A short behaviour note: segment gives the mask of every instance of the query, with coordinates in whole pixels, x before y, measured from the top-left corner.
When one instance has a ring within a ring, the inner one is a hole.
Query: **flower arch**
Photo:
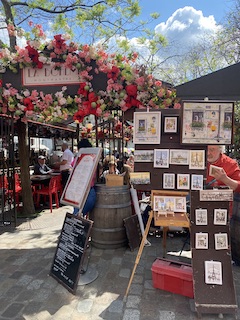
[[[181,108],[177,100],[175,90],[167,88],[162,82],[154,78],[151,74],[147,74],[143,69],[136,66],[137,53],[133,53],[126,57],[115,53],[108,53],[99,46],[79,45],[73,42],[65,35],[55,35],[51,41],[43,42],[44,34],[41,26],[37,25],[33,27],[34,40],[28,40],[25,48],[16,47],[16,52],[11,52],[6,47],[0,51],[0,64],[3,71],[8,69],[14,73],[18,73],[20,69],[27,67],[36,68],[40,69],[47,65],[54,69],[66,68],[72,70],[77,70],[79,79],[79,86],[77,92],[73,95],[69,95],[67,86],[63,86],[61,90],[55,93],[49,94],[39,90],[31,90],[25,87],[19,90],[14,87],[14,84],[8,83],[4,83],[4,76],[0,83],[0,113],[12,112],[17,119],[21,117],[24,120],[31,119],[46,122],[58,122],[66,119],[71,115],[76,122],[82,122],[85,116],[92,114],[98,117],[107,118],[113,109],[126,111],[132,107],[146,109],[147,106],[153,109],[170,108],[168,107]],[[95,90],[93,83],[93,77],[100,74],[105,75],[106,83],[104,84],[105,90],[101,89]]]

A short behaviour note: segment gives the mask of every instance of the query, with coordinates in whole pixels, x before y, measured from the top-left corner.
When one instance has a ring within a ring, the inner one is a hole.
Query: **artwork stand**
[[[231,256],[229,223],[227,218],[229,215],[229,201],[231,200],[232,190],[218,189],[208,190],[198,191],[191,191],[191,234],[192,262],[194,282],[194,291],[195,307],[199,318],[202,313],[217,314],[236,314],[237,308],[237,304],[232,271]]]

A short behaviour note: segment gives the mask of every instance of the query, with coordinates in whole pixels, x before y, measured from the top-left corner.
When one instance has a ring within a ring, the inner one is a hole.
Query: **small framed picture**
[[[189,169],[195,169],[200,170],[205,168],[205,150],[190,150],[189,157]]]
[[[133,140],[134,144],[160,144],[161,130],[161,112],[134,112],[134,125]]]
[[[189,190],[190,186],[190,174],[177,174],[177,189],[180,189]]]
[[[163,189],[175,189],[175,174],[173,173],[164,173],[163,176]]]
[[[227,209],[214,209],[214,224],[217,225],[226,225],[227,223]]]
[[[174,197],[156,196],[154,196],[153,201],[153,210],[158,212],[161,213],[165,214],[170,212],[174,212]]]
[[[188,165],[189,163],[189,150],[173,149],[171,150],[170,151],[170,164],[183,165]]]
[[[207,209],[196,209],[195,212],[195,224],[198,225],[206,225],[208,224],[208,220]]]
[[[186,197],[176,197],[174,198],[175,202],[174,212],[186,212]]]
[[[179,118],[175,117],[165,117],[164,120],[164,133],[176,133],[177,131],[177,119]]]
[[[157,168],[169,168],[169,149],[154,149],[154,167]]]
[[[195,236],[195,248],[198,249],[208,249],[208,233],[196,233]]]
[[[204,266],[205,264],[205,283],[207,284],[222,285],[222,263],[219,261],[205,261]]]
[[[215,176],[213,175],[222,168],[219,167],[214,165],[210,165],[209,171],[209,175],[211,176]]]
[[[154,151],[152,150],[135,150],[134,153],[134,162],[153,162],[154,160]]]
[[[192,174],[191,177],[191,190],[203,190],[203,175],[198,175]]]
[[[228,238],[227,233],[218,233],[214,235],[215,239],[215,249],[217,250],[221,250],[228,249]]]

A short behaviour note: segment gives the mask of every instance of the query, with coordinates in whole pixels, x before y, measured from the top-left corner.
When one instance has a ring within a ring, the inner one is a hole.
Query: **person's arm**
[[[240,182],[228,176],[227,175],[224,169],[219,167],[219,169],[215,169],[214,174],[211,175],[215,178],[215,179],[220,181],[230,188],[234,191],[239,187],[240,183]]]
[[[55,165],[58,166],[59,166],[67,164],[67,160],[64,159],[59,162],[55,162]]]

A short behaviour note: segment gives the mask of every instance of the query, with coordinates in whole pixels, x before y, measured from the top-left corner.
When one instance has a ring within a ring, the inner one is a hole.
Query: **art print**
[[[165,117],[164,120],[164,132],[167,133],[176,133],[177,131],[177,117]]]
[[[227,223],[227,209],[214,209],[214,224],[217,225],[226,225]]]
[[[189,190],[190,186],[190,175],[188,174],[177,174],[177,189],[180,189]]]
[[[203,175],[198,175],[192,174],[191,177],[191,190],[203,190]]]
[[[163,176],[163,189],[175,189],[175,174],[173,173],[164,173]]]
[[[162,214],[173,213],[174,211],[174,198],[172,197],[158,196],[154,196],[153,203],[153,210],[159,212],[157,213]]]
[[[160,144],[161,121],[161,112],[135,112],[134,115],[134,129],[133,140],[134,144]]]
[[[228,237],[227,233],[218,233],[214,235],[215,241],[215,249],[217,250],[221,250],[228,249]]]
[[[219,190],[214,189],[212,190],[201,190],[199,191],[200,195],[200,201],[233,201],[233,190],[229,189],[217,189]]]
[[[130,172],[130,181],[133,185],[137,184],[135,185],[142,184],[150,184],[150,172]]]
[[[174,212],[186,212],[186,197],[175,197],[174,199],[175,203],[174,208]]]
[[[195,236],[195,248],[198,249],[208,249],[208,233],[196,233]]]
[[[209,175],[214,177],[215,173],[219,171],[220,169],[221,171],[221,168],[217,166],[213,165],[210,165],[209,170]]]
[[[205,261],[204,266],[205,264],[205,283],[207,284],[218,285],[222,285],[222,263],[219,261]]]
[[[189,169],[203,170],[205,167],[205,150],[190,150],[189,157]]]
[[[169,149],[155,149],[154,152],[154,167],[157,168],[168,168],[169,166]]]
[[[182,109],[182,137],[181,139],[183,144],[212,144],[227,145],[232,144],[233,113],[234,107],[234,102],[224,102],[220,101],[216,102],[206,101],[184,101]]]
[[[153,162],[154,160],[154,151],[152,150],[135,150],[134,153],[134,162]]]
[[[189,163],[189,150],[177,149],[171,149],[170,152],[170,164],[183,165],[188,165]]]
[[[208,220],[207,209],[196,209],[195,212],[195,224],[198,225],[206,225],[208,224]]]

